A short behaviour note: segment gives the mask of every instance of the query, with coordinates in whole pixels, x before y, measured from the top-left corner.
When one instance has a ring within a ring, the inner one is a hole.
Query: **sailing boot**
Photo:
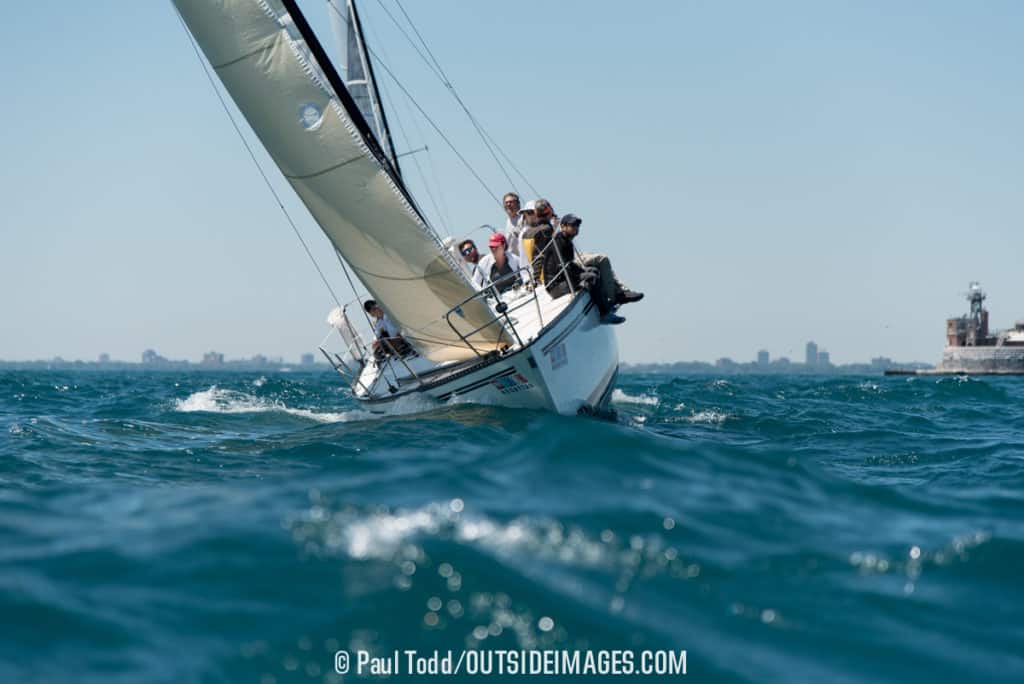
[[[627,289],[623,289],[616,294],[616,304],[636,303],[644,298],[644,293],[634,291]]]

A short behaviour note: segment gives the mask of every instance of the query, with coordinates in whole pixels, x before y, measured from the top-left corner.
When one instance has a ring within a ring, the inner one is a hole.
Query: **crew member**
[[[477,283],[481,280],[479,269],[479,262],[481,258],[473,240],[467,238],[459,243],[459,251],[467,268],[468,275],[473,282]]]
[[[410,346],[401,336],[398,328],[389,318],[376,301],[371,299],[364,302],[364,309],[373,319],[373,331],[376,339],[373,343],[372,347],[375,358],[382,359],[392,354],[403,356],[411,350]]]
[[[509,192],[504,195],[503,200],[503,208],[507,215],[506,222],[506,234],[509,252],[515,255],[520,254],[520,241],[521,235],[526,226],[524,218],[521,212],[520,199],[518,195],[514,192]]]
[[[477,286],[482,288],[492,286],[496,288],[498,292],[504,292],[519,285],[521,279],[519,274],[520,268],[520,262],[517,256],[509,252],[507,239],[500,233],[495,233],[490,236],[488,244],[491,253],[480,260],[478,272],[481,276]]]
[[[549,202],[545,198],[527,203],[526,208],[532,210],[529,214],[524,211],[528,226],[522,234],[522,247],[521,251],[523,263],[530,263],[534,279],[539,282],[544,280],[543,266],[546,250],[554,234],[554,227],[551,222],[554,212]]]
[[[582,219],[572,214],[567,214],[560,220],[560,229],[552,238],[551,244],[544,255],[542,267],[545,277],[545,285],[554,299],[575,291],[587,283],[593,299],[602,315],[602,323],[619,324],[626,319],[615,312],[619,305],[640,301],[644,295],[624,287],[617,278],[607,256],[598,254],[590,254],[577,257],[573,245],[574,238],[578,235]]]

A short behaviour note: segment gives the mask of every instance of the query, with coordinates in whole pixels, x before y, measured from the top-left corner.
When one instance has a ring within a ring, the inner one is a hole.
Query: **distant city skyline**
[[[94,359],[85,359],[58,355],[53,357],[29,359],[0,359],[0,364],[45,363],[63,363],[122,366],[131,365],[158,367],[191,366],[215,367],[247,365],[254,366],[272,366],[289,365],[310,366],[319,362],[315,353],[303,352],[291,360],[283,356],[256,354],[248,357],[230,358],[223,353],[212,350],[204,353],[199,359],[175,358],[165,357],[154,349],[150,348],[144,350],[134,358],[114,358],[108,353],[101,353]]]
[[[164,357],[151,347],[142,351],[137,360],[115,359],[107,353],[101,353],[95,360],[79,359],[66,359],[60,356],[51,358],[19,360],[13,359],[0,359],[0,367],[22,364],[83,364],[99,366],[107,365],[116,366],[135,365],[151,368],[186,368],[197,367],[211,369],[237,367],[303,366],[310,367],[320,364],[321,360],[312,352],[301,352],[297,362],[289,362],[284,357],[259,354],[244,358],[227,358],[224,353],[213,350],[204,353],[198,361],[191,359],[175,359]],[[748,362],[734,360],[729,357],[720,357],[712,363],[696,360],[679,359],[665,362],[635,362],[622,364],[627,368],[631,366],[680,365],[705,366],[727,371],[737,369],[777,372],[814,370],[829,371],[844,367],[858,368],[881,371],[899,366],[908,367],[919,367],[935,365],[926,361],[917,360],[898,363],[885,356],[872,357],[869,361],[856,361],[839,365],[833,364],[827,351],[819,348],[815,342],[809,340],[805,345],[805,361],[801,363],[792,361],[786,356],[772,357],[769,351],[762,349],[756,351],[754,359]]]

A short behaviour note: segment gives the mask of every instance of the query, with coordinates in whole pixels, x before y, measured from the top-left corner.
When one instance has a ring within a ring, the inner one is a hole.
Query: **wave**
[[[613,390],[612,397],[612,402],[645,405],[656,406],[660,404],[660,398],[646,394],[634,395],[629,394],[617,388]]]
[[[527,557],[570,567],[616,570],[646,566],[649,574],[666,571],[677,576],[695,577],[700,571],[698,566],[684,560],[681,553],[657,532],[624,535],[605,528],[598,533],[551,518],[525,515],[506,520],[464,511],[464,500],[456,498],[449,501],[433,502],[414,509],[361,510],[349,507],[332,512],[329,504],[320,500],[290,524],[293,540],[307,551],[327,556],[342,556],[357,560],[404,561],[422,554],[421,543],[429,539],[453,541],[463,546],[473,546],[507,559]],[[659,526],[669,531],[677,525],[673,518],[665,518]]]
[[[411,397],[382,415],[370,414],[330,372],[282,374],[204,372],[0,372],[0,506],[3,552],[19,573],[0,573],[0,612],[23,627],[6,640],[18,659],[0,657],[0,681],[59,680],[61,663],[74,662],[80,680],[103,681],[115,659],[123,680],[321,681],[335,650],[591,648],[687,648],[700,656],[701,681],[1021,681],[1014,593],[1024,561],[1024,525],[1019,493],[1024,485],[1024,385],[1008,378],[736,377],[622,375],[614,406],[623,417],[617,423]],[[45,658],[48,642],[62,643],[59,659]],[[193,654],[169,662],[163,651]]]
[[[720,411],[712,410],[701,410],[684,419],[691,423],[720,424],[724,422],[729,416],[728,414]]]
[[[327,412],[289,406],[279,399],[263,398],[237,390],[225,389],[214,385],[205,390],[194,392],[185,398],[174,400],[174,411],[185,413],[245,414],[258,413],[281,413],[322,423],[329,423],[361,421],[428,412],[444,405],[428,397],[420,395],[410,395],[401,397],[378,412],[357,409],[339,412]],[[447,404],[455,406],[460,403],[456,398]]]
[[[186,413],[200,412],[205,413],[232,414],[263,413],[282,413],[322,423],[344,422],[372,418],[372,414],[365,411],[319,412],[308,409],[290,408],[280,401],[260,398],[238,391],[219,388],[215,385],[206,390],[195,392],[183,399],[175,400],[174,406],[176,411]]]

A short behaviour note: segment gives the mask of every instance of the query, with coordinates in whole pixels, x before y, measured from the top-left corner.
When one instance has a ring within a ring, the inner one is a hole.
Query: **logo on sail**
[[[313,131],[320,127],[323,120],[323,112],[315,103],[304,103],[299,108],[299,119],[302,126],[308,131]]]

